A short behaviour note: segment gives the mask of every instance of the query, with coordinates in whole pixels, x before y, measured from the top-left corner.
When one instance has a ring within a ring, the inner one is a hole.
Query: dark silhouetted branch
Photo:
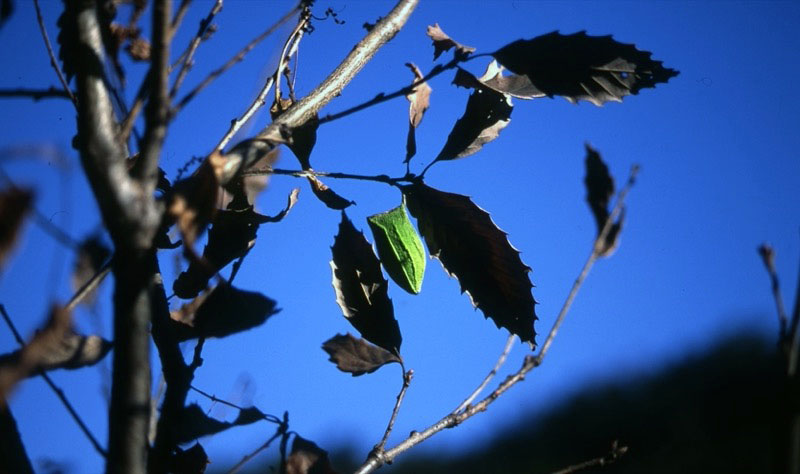
[[[603,456],[567,467],[553,473],[554,474],[568,474],[596,467],[605,467],[617,461],[621,457],[628,452],[628,446],[619,446],[617,441],[614,441],[610,451]]]
[[[71,90],[59,66],[57,61],[45,27],[39,3],[39,0],[34,0],[34,6],[36,11],[38,24],[47,50],[51,65],[56,73],[65,93],[74,104],[77,105],[77,99]]]
[[[64,90],[51,87],[47,89],[28,89],[24,88],[10,89],[0,89],[0,98],[28,98],[37,101],[50,98],[67,99],[71,99],[71,96]]]
[[[171,99],[175,97],[190,68],[196,51],[207,32],[215,16],[221,11],[223,4],[223,0],[216,0],[208,14],[200,23],[198,30],[185,51],[181,55],[179,59],[180,65],[180,69],[171,89],[170,94]],[[188,2],[184,0],[184,4],[188,6]],[[173,31],[176,28],[173,25]],[[182,3],[181,7],[185,7]]]
[[[285,443],[288,433],[288,412],[285,412],[283,419],[273,435],[263,444],[251,453],[244,456],[242,460],[232,467],[226,474],[234,474],[240,470],[244,465],[270,446],[279,436],[282,440],[282,457],[281,464],[282,468],[279,472],[285,472],[284,466],[285,462]]]

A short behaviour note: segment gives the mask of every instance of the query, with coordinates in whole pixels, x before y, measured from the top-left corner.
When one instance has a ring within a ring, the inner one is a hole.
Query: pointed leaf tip
[[[529,278],[530,268],[523,263],[517,250],[510,244],[505,233],[495,225],[488,213],[476,205],[466,196],[440,191],[420,183],[403,187],[410,213],[417,219],[420,232],[424,238],[431,256],[438,258],[447,272],[459,280],[462,292],[467,292],[474,306],[478,308],[499,327],[504,327],[524,341],[535,345],[535,301],[531,293],[532,285]]]

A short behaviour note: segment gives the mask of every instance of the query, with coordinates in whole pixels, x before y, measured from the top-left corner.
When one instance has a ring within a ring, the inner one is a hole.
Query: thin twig
[[[70,402],[61,388],[56,385],[46,372],[40,370],[36,373],[42,377],[47,384],[56,395],[84,434],[88,439],[98,453],[105,458],[107,453],[86,425]],[[7,312],[3,304],[0,304],[0,313],[13,335],[18,344],[24,348],[25,343],[13,322]]]
[[[284,23],[290,19],[298,10],[300,6],[295,6],[274,24],[261,34],[252,40],[242,49],[219,68],[213,71],[198,85],[179,100],[172,110],[170,115],[174,117],[178,113],[201,91],[222,74],[239,62],[243,60],[246,54],[250,52],[253,48],[280,27]]]
[[[500,383],[496,389],[479,402],[458,413],[450,413],[421,432],[413,431],[409,437],[380,456],[370,456],[365,463],[356,470],[356,474],[366,474],[374,471],[383,464],[391,462],[399,455],[445,429],[455,427],[476,414],[486,411],[491,404],[514,385],[523,380],[527,374],[541,364],[587,274],[597,259],[603,243],[613,223],[621,211],[626,197],[635,180],[639,167],[634,165],[627,182],[618,195],[616,203],[602,230],[597,237],[594,242],[592,251],[574,284],[537,356],[528,355],[524,360],[520,369]]]
[[[451,414],[456,414],[466,409],[474,400],[481,393],[494,377],[505,362],[507,357],[511,350],[516,339],[516,335],[510,334],[504,348],[495,365],[482,382],[471,395],[464,400]]]
[[[178,8],[170,26],[172,38],[176,34],[191,4],[191,0],[183,0]]]
[[[289,59],[294,52],[298,48],[310,16],[310,11],[308,6],[303,8],[298,21],[293,30],[289,35],[282,49],[278,64],[273,75],[275,82],[275,101],[280,105],[281,95],[281,89],[280,85],[281,77],[285,68],[287,67]]]
[[[255,114],[258,110],[260,108],[265,105],[266,96],[267,96],[274,83],[274,76],[270,76],[267,80],[261,91],[245,112],[240,118],[232,120],[229,129],[214,149],[221,152],[234,136]]]
[[[64,89],[64,91],[73,103],[73,104],[77,106],[77,99],[71,90],[58,64],[48,35],[46,29],[39,4],[39,0],[34,0],[34,6],[36,11],[38,24],[50,59],[50,63],[56,73],[61,84]]]
[[[393,408],[393,410],[386,429],[381,440],[373,449],[374,455],[382,455],[386,443],[393,429],[395,421],[406,392],[413,378],[414,373],[412,369],[405,371],[401,363],[403,381],[401,389],[396,398],[396,402]]]
[[[344,88],[385,43],[395,36],[404,25],[417,5],[418,0],[400,0],[390,12],[373,27],[331,74],[308,95],[291,106],[261,132],[256,137],[260,139],[282,141],[284,128],[292,129],[301,126],[317,115],[318,111],[331,100],[339,95]],[[247,169],[252,163],[243,163],[243,169]]]
[[[10,89],[0,89],[0,98],[29,98],[37,101],[48,98],[71,99],[70,95],[64,90],[52,86],[47,89],[28,89],[24,88]]]
[[[182,60],[180,69],[170,92],[170,97],[174,98],[183,82],[191,66],[195,53],[214,18],[221,10],[223,6],[223,0],[216,0],[208,14],[200,23],[197,32],[189,44],[186,50],[181,56]],[[174,25],[171,31],[175,31]],[[181,8],[185,7],[182,3]]]
[[[222,404],[241,411],[247,409],[231,402],[219,398],[212,394],[210,394],[192,385],[189,387],[194,391],[207,398],[213,402]],[[277,416],[269,414],[264,414],[263,419],[271,423],[280,424],[281,420]]]
[[[303,178],[319,176],[337,179],[347,179],[371,181],[385,183],[393,186],[397,186],[403,182],[413,183],[417,178],[413,175],[392,178],[387,175],[364,175],[336,172],[330,172],[310,170],[290,170],[274,168],[258,168],[246,171],[241,174],[242,177],[264,175],[285,175]]]
[[[784,307],[783,298],[781,293],[779,279],[774,265],[775,254],[774,249],[768,244],[764,243],[758,247],[758,252],[767,271],[770,279],[772,292],[776,307],[779,324],[779,340],[784,341],[786,337],[788,326],[788,318]]]
[[[619,446],[616,440],[612,444],[611,450],[603,456],[590,460],[569,466],[553,473],[554,474],[568,474],[595,467],[603,467],[611,464],[617,461],[621,457],[628,452],[628,446]]]
[[[288,431],[288,411],[284,415],[284,420],[280,424],[273,435],[263,444],[251,453],[244,456],[242,460],[232,467],[226,474],[233,474],[242,468],[245,464],[251,460],[261,452],[269,447],[278,437],[282,437],[282,446],[285,448],[283,441],[285,441]],[[282,469],[280,472],[284,472]]]
[[[76,292],[67,304],[65,308],[67,311],[71,311],[90,293],[95,289],[110,272],[112,265],[112,258],[107,262],[80,288]]]

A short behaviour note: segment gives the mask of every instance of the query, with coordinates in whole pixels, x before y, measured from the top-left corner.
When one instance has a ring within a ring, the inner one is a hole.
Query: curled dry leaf
[[[439,26],[437,23],[432,26],[428,26],[427,29],[426,34],[432,39],[434,48],[434,60],[436,60],[442,53],[451,49],[451,48],[455,48],[455,59],[463,60],[473,52],[475,51],[475,47],[466,46],[459,43],[450,38]]]
[[[587,191],[587,201],[597,224],[598,237],[610,216],[609,207],[610,199],[614,192],[614,183],[607,166],[602,160],[598,152],[586,143],[586,156],[585,160],[586,174],[584,181]],[[611,256],[618,245],[624,218],[624,208],[617,221],[612,224],[604,241],[596,243],[598,256],[604,257]]]
[[[181,273],[173,283],[173,291],[178,297],[186,299],[195,297],[202,290],[207,287],[209,279],[220,270],[237,258],[244,256],[255,244],[258,229],[261,224],[269,222],[279,222],[285,217],[296,203],[299,189],[295,188],[289,194],[286,207],[274,216],[265,216],[255,212],[251,204],[240,210],[229,210],[217,211],[209,231],[208,241],[203,251],[202,259],[192,260],[187,270]]]
[[[416,153],[416,145],[415,130],[420,124],[425,112],[428,108],[430,104],[430,95],[433,89],[425,82],[421,82],[424,77],[418,67],[412,63],[405,63],[409,67],[414,75],[414,79],[412,83],[413,89],[405,96],[409,102],[409,126],[407,138],[405,163],[408,163]]]
[[[126,50],[133,61],[150,61],[151,45],[146,39],[139,37],[131,40],[129,44],[127,45]]]
[[[2,222],[2,226],[0,226],[0,266],[2,265],[13,248],[25,217],[31,209],[31,205],[33,200],[33,191],[12,187],[0,192],[0,222]]]
[[[359,331],[364,338],[399,356],[402,339],[398,324],[394,316],[393,304],[388,295],[388,282],[383,277],[378,259],[374,253],[372,247],[361,232],[357,231],[343,211],[338,233],[331,249],[333,258],[330,263],[333,275],[332,280],[337,302],[347,320]]]
[[[271,316],[279,312],[275,301],[257,292],[252,292],[238,289],[226,284],[220,284],[206,296],[195,303],[196,308],[190,304],[171,314],[171,318],[179,324],[175,326],[176,337],[181,341],[202,337],[208,338],[213,337],[221,338],[239,332],[245,331],[261,325]],[[190,314],[193,309],[195,314]]]
[[[192,246],[196,238],[203,232],[215,213],[218,189],[218,182],[213,165],[207,160],[200,166],[195,174],[190,177],[175,183],[167,209],[170,217],[174,219],[187,246]]]
[[[349,333],[345,335],[338,334],[324,343],[322,347],[330,356],[329,360],[337,365],[338,369],[344,372],[351,373],[354,377],[373,372],[386,364],[394,362],[401,363],[402,361],[400,357],[380,347],[373,345],[362,339],[357,339]]]
[[[258,411],[254,406],[240,411],[239,415],[233,422],[225,422],[209,417],[198,404],[192,404],[185,407],[180,419],[180,424],[176,432],[176,440],[178,444],[186,443],[197,439],[203,436],[215,434],[236,426],[242,426],[251,424],[264,418],[262,413],[261,417],[253,416],[253,410]]]
[[[286,461],[286,474],[336,474],[330,463],[327,451],[323,450],[313,442],[296,435],[293,441],[291,452]]]
[[[42,371],[61,369],[75,369],[96,364],[111,350],[111,343],[97,336],[86,336],[75,333],[72,328],[71,314],[62,308],[54,308],[46,325],[20,350],[0,356],[0,400],[6,398],[9,392],[18,381]]]
[[[651,60],[651,53],[638,50],[634,45],[619,43],[610,36],[589,36],[584,31],[569,35],[554,32],[528,40],[519,40],[505,46],[492,54],[500,63],[514,73],[527,76],[533,86],[546,96],[559,95],[574,103],[580,100],[585,100],[599,106],[609,101],[621,101],[624,96],[636,94],[643,88],[651,88],[678,75],[678,71],[663,67],[662,61]]]
[[[457,121],[449,135],[445,144],[435,161],[450,160],[468,156],[477,152],[487,143],[497,138],[500,131],[510,123],[510,118],[513,106],[509,95],[497,91],[483,85],[482,81],[490,80],[500,74],[499,70],[492,70],[490,64],[490,68],[482,78],[472,80],[468,79],[469,73],[459,71],[454,82],[456,85],[475,88],[470,96],[463,116]]]
[[[517,250],[508,241],[507,234],[496,226],[488,213],[473,203],[467,196],[439,191],[424,184],[419,183],[403,187],[410,213],[417,219],[420,232],[424,238],[431,256],[439,259],[446,271],[459,280],[462,292],[467,292],[474,306],[481,310],[487,318],[491,317],[497,326],[505,328],[533,346],[534,340],[535,303],[531,291],[533,286],[528,275],[530,268],[523,263]]]
[[[380,260],[390,277],[402,288],[412,294],[418,294],[421,289],[426,263],[426,257],[422,244],[407,215],[405,204],[401,205],[389,211],[368,217],[368,223],[372,231]]]
[[[307,176],[308,180],[312,190],[316,197],[321,201],[329,208],[336,210],[342,210],[356,203],[339,195],[321,181],[315,176]]]

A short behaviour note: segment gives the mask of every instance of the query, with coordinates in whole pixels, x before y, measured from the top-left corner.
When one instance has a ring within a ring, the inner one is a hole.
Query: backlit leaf
[[[314,176],[307,176],[308,180],[312,190],[316,197],[328,207],[335,210],[342,210],[356,203],[344,198],[336,193],[316,177]]]
[[[477,152],[487,143],[497,138],[500,131],[510,123],[510,117],[513,107],[510,96],[482,85],[481,81],[489,79],[500,72],[489,69],[483,77],[472,82],[460,80],[465,76],[457,74],[455,84],[467,87],[475,87],[468,100],[464,115],[457,121],[449,135],[443,148],[437,157],[435,161],[450,160],[468,156]]]
[[[466,196],[440,191],[421,183],[417,183],[403,188],[410,213],[417,219],[420,232],[424,238],[431,256],[438,258],[447,272],[459,280],[462,292],[467,292],[474,306],[481,310],[487,318],[491,317],[498,327],[504,327],[524,341],[534,345],[535,302],[531,292],[532,285],[528,275],[530,268],[523,263],[517,250],[510,244],[505,233],[496,226],[487,212],[476,205]]]
[[[487,70],[481,78],[477,78],[472,74],[462,68],[458,68],[453,83],[458,86],[472,88],[477,88],[484,86],[497,92],[521,99],[531,99],[544,96],[546,95],[534,87],[530,80],[524,75],[511,74],[507,75],[503,74],[503,67],[493,60],[487,67]]]
[[[361,334],[367,340],[399,356],[402,339],[398,324],[395,318],[392,302],[388,296],[388,282],[383,277],[378,259],[375,255],[371,246],[362,233],[355,228],[347,216],[343,213],[334,244],[331,248],[333,258],[330,263],[332,271],[332,282],[336,296],[336,300],[346,318]]]
[[[242,416],[243,409],[240,414],[233,422],[225,422],[209,417],[199,405],[195,404],[185,406],[180,418],[180,424],[176,432],[176,442],[180,444],[189,442],[201,437],[218,433],[233,427],[251,424],[262,419],[251,416]]]
[[[638,93],[641,89],[654,87],[659,83],[664,83],[679,73],[675,70],[663,67],[662,62],[651,59],[651,53],[638,50],[634,45],[619,43],[610,36],[589,36],[584,31],[569,35],[554,32],[528,40],[519,40],[509,44],[492,54],[501,64],[514,73],[527,76],[533,86],[546,96],[559,95],[574,103],[580,100],[586,100],[598,106],[609,101],[621,101],[624,96]]]
[[[214,337],[221,338],[239,332],[251,329],[264,323],[266,319],[278,312],[275,301],[257,292],[252,292],[238,289],[226,284],[220,284],[209,293],[203,300],[192,316],[189,311],[180,310],[171,314],[172,319],[178,323],[175,330],[178,340],[183,341],[200,337]]]
[[[401,205],[384,213],[374,215],[367,218],[375,240],[375,244],[382,264],[391,278],[402,288],[412,294],[418,294],[421,289],[426,263],[426,257],[422,244],[407,215],[405,205]]]
[[[610,215],[609,206],[610,199],[614,193],[614,182],[606,165],[602,160],[598,152],[587,144],[585,162],[586,170],[585,183],[587,191],[587,200],[597,225],[598,237]],[[620,234],[624,218],[624,208],[617,221],[613,223],[604,241],[600,245],[598,256],[610,256],[618,246]]]
[[[400,363],[401,359],[396,355],[380,347],[370,344],[363,339],[357,339],[349,334],[343,335],[339,334],[325,342],[322,347],[330,356],[330,361],[336,364],[341,371],[350,373],[354,376],[358,376],[375,371],[384,365],[394,362]]]

